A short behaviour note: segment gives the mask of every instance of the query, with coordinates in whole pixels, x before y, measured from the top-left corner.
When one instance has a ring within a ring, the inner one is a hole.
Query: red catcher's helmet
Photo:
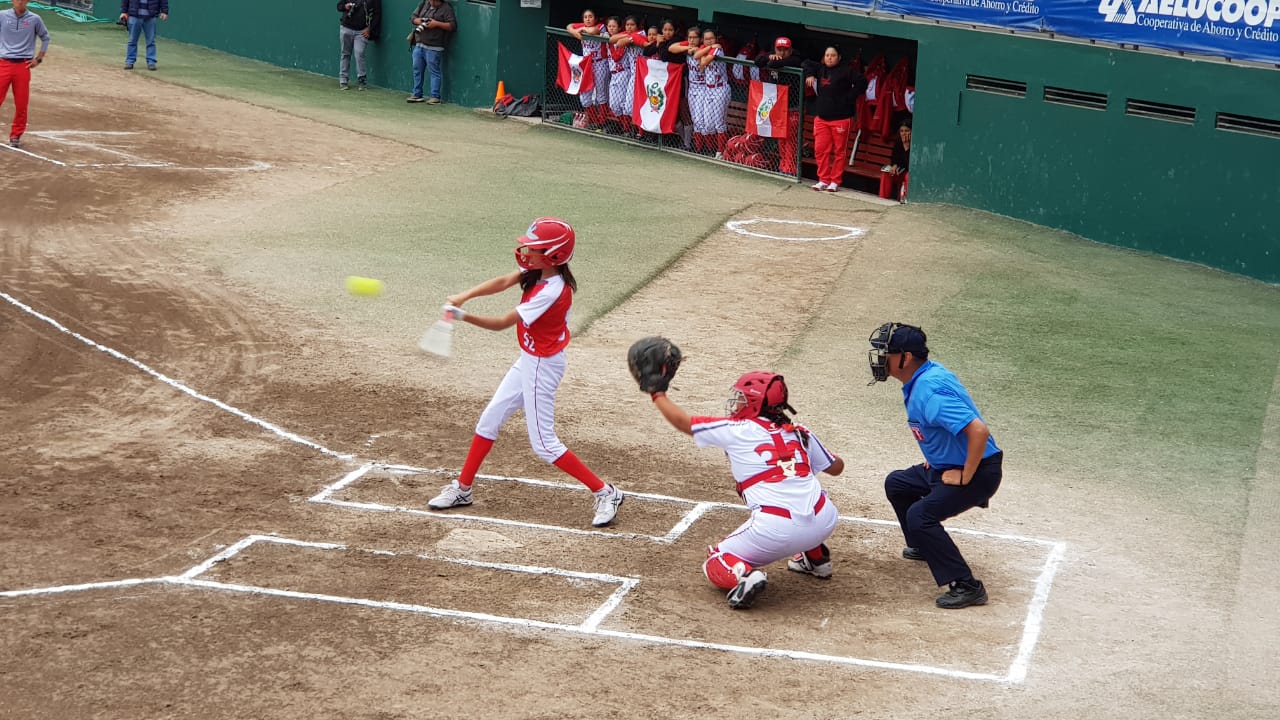
[[[796,412],[788,403],[788,391],[783,376],[767,371],[752,371],[741,376],[733,386],[731,395],[728,401],[727,414],[734,419],[748,419],[761,416],[763,412],[783,409]]]
[[[526,250],[542,251],[546,266],[558,266],[568,263],[574,252],[576,237],[573,229],[565,220],[552,217],[542,217],[535,220],[521,237],[517,238],[518,246],[514,252],[519,267],[528,270],[537,269],[545,265],[533,260],[534,256],[526,254]]]

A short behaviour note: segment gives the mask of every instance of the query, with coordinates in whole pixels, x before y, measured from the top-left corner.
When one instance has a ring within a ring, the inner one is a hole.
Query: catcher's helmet
[[[746,419],[758,417],[767,411],[787,410],[793,413],[796,411],[788,404],[788,391],[783,376],[767,371],[753,371],[743,374],[732,387],[732,392],[727,402],[726,412],[732,419]]]
[[[535,220],[521,237],[517,238],[518,246],[514,252],[518,264],[522,269],[530,270],[548,266],[557,266],[567,264],[573,255],[576,239],[573,228],[564,220],[553,217],[542,217]],[[528,251],[542,251],[543,263],[536,260],[537,256]]]
[[[868,384],[886,381],[889,375],[888,354],[910,353],[921,361],[928,358],[927,336],[920,327],[894,322],[889,322],[883,324],[871,334],[869,341],[872,346],[868,353],[868,360],[873,378]],[[899,364],[905,364],[905,354]]]

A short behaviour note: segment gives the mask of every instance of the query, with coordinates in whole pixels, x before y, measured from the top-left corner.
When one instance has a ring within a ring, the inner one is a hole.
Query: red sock
[[[553,463],[558,468],[575,478],[593,492],[601,490],[605,484],[571,451],[567,451]]]
[[[716,133],[716,142],[718,150],[722,155],[724,154],[727,142],[727,137],[725,133]]]
[[[468,488],[472,485],[475,476],[484,459],[494,444],[494,440],[489,439],[476,434],[473,439],[458,480],[460,486]]]

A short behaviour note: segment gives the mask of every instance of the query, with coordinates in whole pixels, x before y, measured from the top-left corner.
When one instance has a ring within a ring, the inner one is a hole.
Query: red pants
[[[16,109],[10,133],[11,138],[20,136],[26,131],[30,88],[30,69],[26,62],[13,62],[0,60],[0,106],[2,106],[12,85]]]
[[[848,150],[852,118],[830,121],[815,117],[813,125],[814,144],[817,166],[817,177],[820,182],[840,185],[848,162]]]
[[[897,199],[901,202],[905,202],[907,194],[909,177],[909,172],[905,172],[899,175],[886,172],[881,173],[880,189],[879,193],[880,197],[888,199]]]

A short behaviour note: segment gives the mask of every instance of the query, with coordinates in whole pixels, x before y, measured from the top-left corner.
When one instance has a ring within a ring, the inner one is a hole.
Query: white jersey
[[[719,447],[725,451],[740,495],[752,510],[767,507],[784,509],[794,517],[813,516],[823,494],[823,489],[816,476],[834,463],[834,457],[812,433],[808,433],[808,444],[804,443],[796,429],[788,429],[761,419],[736,420],[723,417],[691,417],[691,427],[694,440],[699,447]]]

